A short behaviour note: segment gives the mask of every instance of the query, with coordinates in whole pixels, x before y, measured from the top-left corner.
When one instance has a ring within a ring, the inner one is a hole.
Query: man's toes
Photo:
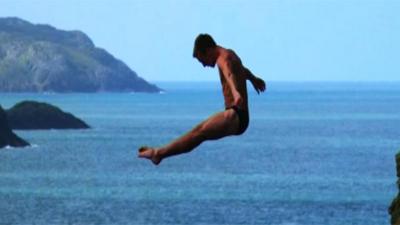
[[[153,149],[149,147],[144,147],[140,149],[139,150],[138,157],[151,159],[152,158],[154,153],[154,149]]]
[[[140,152],[138,153],[141,153],[147,150],[149,148],[147,146],[143,146],[141,147],[140,147],[138,151]]]

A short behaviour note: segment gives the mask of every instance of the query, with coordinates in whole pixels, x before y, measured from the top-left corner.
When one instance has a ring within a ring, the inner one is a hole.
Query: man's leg
[[[167,157],[175,155],[189,152],[195,148],[199,145],[204,141],[209,140],[215,140],[227,136],[235,134],[239,128],[239,121],[238,117],[236,113],[233,109],[230,109],[225,111],[218,113],[212,116],[198,125],[188,133],[175,140],[169,144],[160,148],[143,147],[139,149],[139,157],[147,158],[151,160],[155,164],[159,164],[161,160]]]

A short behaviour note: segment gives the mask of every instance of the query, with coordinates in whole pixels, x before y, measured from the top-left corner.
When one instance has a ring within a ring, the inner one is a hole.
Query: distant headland
[[[155,85],[149,83],[140,77],[123,62],[117,59],[105,50],[95,46],[89,37],[81,31],[65,31],[57,29],[49,25],[35,25],[19,18],[0,18],[0,92],[56,92],[60,93],[79,92],[144,92],[157,93],[163,91]]]

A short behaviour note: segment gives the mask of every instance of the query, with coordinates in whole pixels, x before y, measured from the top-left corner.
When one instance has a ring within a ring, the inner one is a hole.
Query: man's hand
[[[262,78],[255,77],[255,78],[251,80],[251,82],[254,88],[259,95],[261,93],[259,92],[264,92],[266,88],[266,84],[265,84],[264,80],[260,79]]]
[[[234,100],[233,104],[238,107],[240,108],[242,107],[243,99],[239,93],[240,92],[235,92],[234,96],[233,94]]]

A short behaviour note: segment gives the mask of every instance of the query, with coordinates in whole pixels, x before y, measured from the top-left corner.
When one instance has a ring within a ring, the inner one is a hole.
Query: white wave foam
[[[15,147],[8,145],[3,148],[7,149],[14,149],[29,148],[37,148],[40,146],[36,144],[32,144],[27,146],[21,147]]]

